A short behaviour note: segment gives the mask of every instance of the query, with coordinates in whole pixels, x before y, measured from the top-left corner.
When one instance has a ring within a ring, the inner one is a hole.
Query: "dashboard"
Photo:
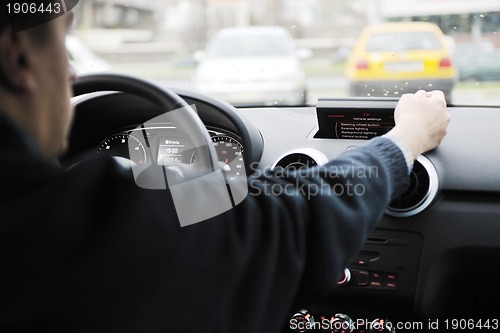
[[[447,327],[441,326],[439,331],[452,330],[452,320],[482,319],[498,325],[500,306],[497,301],[500,296],[500,271],[497,267],[500,260],[500,166],[500,107],[482,107],[448,106],[452,119],[448,134],[439,148],[419,158],[411,175],[410,189],[392,204],[358,255],[346,269],[337,289],[317,304],[305,304],[292,315],[290,330],[306,332],[305,325],[324,321],[346,323],[371,323],[355,332],[436,331],[431,325],[434,320],[449,320]],[[286,107],[237,108],[212,98],[188,91],[174,90],[189,104],[193,104],[214,142],[221,166],[229,179],[241,176],[240,169],[248,174],[257,169],[273,167],[299,167],[323,164],[345,151],[365,144],[367,138],[353,138],[346,131],[344,136],[323,135],[320,110],[334,110],[334,114],[344,114],[349,108],[364,113],[393,112],[396,100],[379,99],[325,100],[316,106]],[[158,115],[160,111],[152,102],[127,94],[106,92],[87,95],[75,100],[76,110],[69,150],[61,162],[72,163],[86,154],[110,154],[127,157],[140,164],[149,161],[159,164],[186,163],[196,159],[196,153],[182,149],[184,138],[174,123],[160,123],[139,129],[142,124]],[[377,329],[377,324],[393,322],[393,330]],[[128,154],[126,142],[133,142],[133,155]],[[319,328],[325,332],[343,332],[338,330]]]

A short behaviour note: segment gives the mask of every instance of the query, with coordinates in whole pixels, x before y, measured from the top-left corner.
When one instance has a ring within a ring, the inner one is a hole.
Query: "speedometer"
[[[243,147],[238,140],[230,136],[223,134],[217,134],[211,138],[218,156],[219,164],[225,175],[227,181],[234,181],[246,176],[245,172],[243,154]]]

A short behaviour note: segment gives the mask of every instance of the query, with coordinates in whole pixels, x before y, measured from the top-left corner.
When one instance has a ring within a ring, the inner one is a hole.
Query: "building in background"
[[[438,1],[434,0],[375,0],[380,2],[380,12],[382,19],[394,21],[402,20],[419,21],[426,21],[436,23],[447,34],[454,37],[458,42],[465,41],[473,41],[478,42],[482,40],[489,40],[500,47],[500,38],[497,34],[500,24],[500,0],[442,0]]]
[[[261,25],[281,26],[289,31],[295,39],[299,47],[309,48],[318,56],[340,55],[335,57],[342,60],[365,25],[386,21],[426,21],[435,23],[448,35],[452,36],[457,43],[487,41],[500,48],[500,37],[497,33],[500,22],[500,0],[286,0],[86,0],[81,2],[77,9],[77,29],[84,32],[79,34],[91,47],[99,51],[121,47],[125,43],[152,42],[157,43],[156,48],[161,52],[174,53],[172,52],[191,53],[204,47],[209,38],[222,28]]]
[[[81,1],[76,12],[78,25],[82,28],[119,28],[142,29],[156,29],[157,22],[157,13],[163,9],[169,2],[169,0],[87,0]]]

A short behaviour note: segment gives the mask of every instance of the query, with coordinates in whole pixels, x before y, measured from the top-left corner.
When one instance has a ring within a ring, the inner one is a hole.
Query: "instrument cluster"
[[[189,164],[193,163],[196,158],[196,154],[195,149],[189,149],[188,139],[179,128],[170,124],[160,124],[148,127],[140,127],[124,130],[107,136],[95,149],[95,154],[107,154],[126,158],[139,165],[153,164],[162,165],[169,165],[181,163]],[[225,130],[214,128],[209,128],[208,131],[210,135],[219,159],[219,164],[226,175],[226,179],[230,181],[235,180],[239,177],[244,177],[244,161],[243,154],[244,148],[241,143],[241,139],[235,134]]]

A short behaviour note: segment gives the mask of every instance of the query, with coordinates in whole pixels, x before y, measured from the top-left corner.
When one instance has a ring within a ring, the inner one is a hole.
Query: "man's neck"
[[[40,157],[44,157],[40,148],[40,147],[36,141],[31,135],[11,118],[4,110],[0,109],[0,137],[2,141],[2,145],[6,147],[12,147],[15,149],[26,149],[29,153],[34,154]]]

